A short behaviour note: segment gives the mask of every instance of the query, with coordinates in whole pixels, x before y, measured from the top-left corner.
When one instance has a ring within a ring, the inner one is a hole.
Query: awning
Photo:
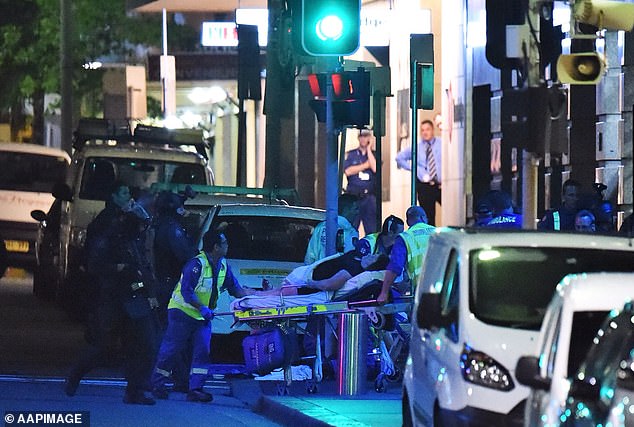
[[[267,8],[267,0],[207,0],[203,1],[197,0],[127,0],[127,9],[142,13],[155,13],[160,12],[164,9],[169,12],[231,12],[239,8]]]

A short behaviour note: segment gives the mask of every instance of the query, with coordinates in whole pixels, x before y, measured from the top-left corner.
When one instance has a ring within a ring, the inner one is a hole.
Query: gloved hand
[[[200,314],[202,315],[205,320],[212,320],[214,317],[214,312],[208,307],[204,306],[199,309]]]

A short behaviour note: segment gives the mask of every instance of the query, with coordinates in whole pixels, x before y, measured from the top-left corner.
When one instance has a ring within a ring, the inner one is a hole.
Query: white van
[[[9,264],[32,267],[35,263],[36,251],[35,246],[38,230],[38,223],[31,216],[31,211],[38,209],[45,212],[49,210],[54,200],[52,193],[54,185],[64,181],[70,160],[69,155],[63,150],[27,143],[16,143],[0,142],[0,236],[9,254]]]
[[[421,278],[415,293],[409,356],[406,365],[403,384],[403,425],[472,425],[476,426],[523,425],[524,408],[530,389],[517,383],[513,371],[520,356],[536,352],[539,332],[546,309],[560,280],[567,274],[600,271],[634,271],[634,248],[628,238],[557,232],[477,230],[442,230],[431,236]]]
[[[521,357],[516,368],[518,381],[532,388],[526,407],[525,424],[531,426],[559,426],[568,416],[564,415],[567,399],[574,377],[585,358],[598,330],[606,317],[612,311],[622,309],[625,303],[634,299],[634,274],[622,273],[591,273],[566,276],[557,287],[554,297],[548,307],[540,332],[537,355]]]

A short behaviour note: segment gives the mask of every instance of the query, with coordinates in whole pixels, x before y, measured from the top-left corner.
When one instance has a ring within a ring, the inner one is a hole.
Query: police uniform
[[[364,229],[366,234],[372,233],[377,231],[376,214],[376,206],[375,187],[376,175],[370,167],[356,174],[347,177],[348,184],[345,192],[354,195],[358,197],[359,213],[353,221],[352,225],[357,229],[362,221]],[[344,170],[351,166],[359,165],[368,161],[368,154],[363,154],[359,148],[346,152],[346,158],[344,164]]]

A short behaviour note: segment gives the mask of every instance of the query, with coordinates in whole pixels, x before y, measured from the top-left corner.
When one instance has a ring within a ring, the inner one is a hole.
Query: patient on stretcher
[[[306,295],[322,291],[336,292],[340,290],[345,286],[359,288],[359,281],[364,282],[376,279],[382,280],[385,268],[389,260],[387,256],[380,254],[363,254],[357,249],[341,255],[334,255],[315,262],[309,265],[297,267],[283,280],[282,288],[256,292],[256,296],[271,295]]]

